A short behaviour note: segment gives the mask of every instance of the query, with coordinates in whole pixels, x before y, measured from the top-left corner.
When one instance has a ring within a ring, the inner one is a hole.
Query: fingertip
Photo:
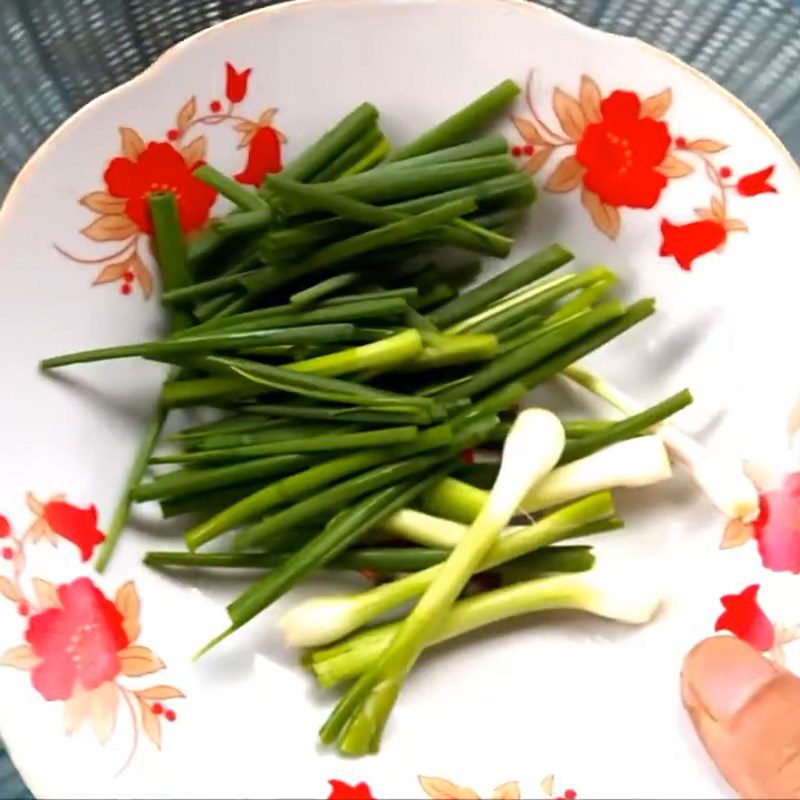
[[[733,636],[723,635],[707,638],[694,647],[685,658],[681,678],[681,687],[684,703],[691,712],[698,704],[713,721],[724,722],[731,719],[742,710],[759,691],[776,678],[783,670],[780,666],[767,659],[748,644]]]

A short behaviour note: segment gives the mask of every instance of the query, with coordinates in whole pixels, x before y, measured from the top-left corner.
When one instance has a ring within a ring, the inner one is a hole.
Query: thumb
[[[709,638],[696,646],[685,659],[681,682],[683,702],[706,749],[724,777],[738,793],[747,798],[800,798],[800,678],[763,656],[747,644],[732,636]]]

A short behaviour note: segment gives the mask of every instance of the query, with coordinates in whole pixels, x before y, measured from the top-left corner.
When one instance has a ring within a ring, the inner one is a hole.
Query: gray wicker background
[[[263,0],[0,0],[0,197],[31,152],[60,122],[91,99],[140,72],[169,46],[199,30],[231,16],[269,4]],[[766,120],[796,156],[800,159],[800,4],[794,0],[540,0],[542,4],[559,10],[580,21],[605,30],[636,36],[680,56],[731,90]],[[0,800],[30,797],[0,747]]]

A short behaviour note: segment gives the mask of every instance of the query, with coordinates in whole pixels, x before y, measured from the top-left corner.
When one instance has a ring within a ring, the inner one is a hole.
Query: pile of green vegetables
[[[169,192],[150,195],[156,249],[173,331],[162,339],[47,358],[44,369],[105,359],[139,357],[172,365],[101,552],[99,569],[106,565],[133,503],[158,501],[165,517],[192,513],[185,551],[148,553],[146,563],[161,567],[256,568],[261,576],[228,606],[231,625],[203,651],[246,624],[306,577],[322,569],[361,570],[377,584],[359,595],[321,599],[292,610],[281,623],[289,643],[306,649],[305,662],[323,686],[357,678],[322,730],[322,739],[354,754],[377,750],[383,726],[407,672],[426,646],[503,618],[543,608],[577,607],[626,619],[626,613],[609,611],[594,577],[591,547],[557,544],[567,538],[619,528],[608,488],[651,483],[671,474],[663,443],[648,431],[692,400],[687,390],[626,418],[561,421],[542,409],[518,412],[527,393],[654,313],[650,298],[626,306],[607,296],[617,277],[605,266],[554,274],[574,257],[564,246],[551,244],[481,283],[476,255],[506,257],[514,243],[507,229],[537,196],[529,176],[517,169],[502,135],[475,137],[519,92],[514,82],[505,81],[406,146],[391,151],[370,103],[356,108],[257,192],[204,164],[194,173],[234,203],[234,209],[189,245],[182,234],[175,199]],[[166,437],[171,447],[157,453],[166,416],[176,407],[213,409],[213,418]],[[386,612],[422,597],[406,619],[356,632]],[[529,516],[526,525],[506,527],[520,509]],[[148,478],[150,465],[171,466]],[[490,456],[468,464],[475,451]]]

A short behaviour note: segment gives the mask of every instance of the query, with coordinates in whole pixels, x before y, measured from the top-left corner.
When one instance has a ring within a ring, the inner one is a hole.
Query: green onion
[[[378,127],[374,126],[344,149],[338,156],[331,161],[311,179],[311,183],[330,181],[342,176],[352,168],[358,169],[357,165],[385,140],[384,134]]]
[[[610,494],[606,492],[588,497],[550,514],[534,524],[509,528],[491,548],[480,565],[480,571],[489,571],[565,539],[619,528],[620,522],[612,517],[613,505]],[[382,584],[355,594],[341,596],[337,595],[309,600],[288,611],[288,618],[303,619],[305,607],[313,609],[321,604],[336,606],[336,613],[328,615],[328,627],[314,631],[313,639],[309,630],[303,641],[293,635],[291,642],[294,646],[318,646],[350,633],[423,594],[435,579],[442,573],[444,565],[439,565],[402,578],[388,584]],[[285,632],[290,623],[282,623]],[[385,527],[386,519],[378,526]],[[467,529],[462,525],[462,536]],[[460,539],[453,542],[455,546]]]
[[[587,571],[574,575],[561,575],[530,580],[487,592],[456,602],[430,644],[442,642],[499,621],[534,612],[557,609],[580,610],[632,624],[641,624],[652,619],[661,603],[662,597],[659,586],[639,579],[634,587],[627,586],[627,576],[619,571],[608,571],[603,566],[593,571],[590,566]],[[400,621],[379,626],[323,650],[313,651],[304,661],[311,668],[322,687],[330,687],[341,681],[358,677],[380,658],[404,624]],[[586,561],[593,560],[590,553]]]
[[[687,388],[680,392],[638,413],[606,426],[602,429],[568,442],[563,453],[562,463],[568,463],[628,438],[638,435],[652,426],[656,425],[692,403],[693,399],[691,393]]]
[[[606,343],[653,314],[655,310],[655,301],[651,299],[644,299],[634,303],[626,309],[623,314],[603,327],[590,332],[583,338],[559,351],[529,372],[517,377],[519,381],[531,389],[560,372],[573,363]]]
[[[351,544],[380,522],[382,518],[410,502],[430,484],[440,479],[442,473],[435,473],[424,480],[411,479],[368,496],[353,507],[343,510],[328,523],[322,533],[296,552],[279,568],[274,570],[250,587],[227,608],[232,623],[229,628],[206,645],[195,657],[199,656],[245,624],[306,576],[337,556]]]
[[[275,288],[303,276],[327,269],[353,257],[410,240],[442,224],[469,213],[477,207],[472,199],[463,199],[445,204],[430,211],[383,226],[331,244],[317,251],[302,264],[289,270],[282,270],[276,267],[267,267],[241,276],[241,283],[245,290],[251,293],[258,293]]]
[[[167,289],[174,288],[191,279],[188,267],[186,245],[180,224],[177,202],[171,193],[156,192],[150,195],[148,201],[153,224],[156,251],[163,284]],[[147,468],[148,461],[160,437],[168,412],[163,404],[163,394],[152,414],[128,472],[121,495],[105,533],[105,539],[100,549],[95,565],[96,570],[102,573],[107,566],[129,517],[134,488],[140,483]],[[171,313],[172,326],[176,328],[191,323],[191,317],[183,311],[176,310]]]
[[[508,155],[495,155],[450,163],[432,164],[414,169],[375,170],[345,177],[326,183],[317,185],[368,203],[385,204],[467,186],[515,172],[515,165]]]
[[[499,475],[482,511],[455,547],[450,557],[442,566],[381,657],[342,698],[321,731],[321,738],[327,745],[337,740],[342,753],[363,754],[377,749],[383,729],[406,676],[423,650],[446,619],[451,607],[466,584],[485,558],[529,489],[555,465],[564,446],[564,432],[556,416],[542,409],[528,409],[518,416],[506,441]]]
[[[150,463],[177,463],[202,464],[256,458],[271,455],[324,452],[365,449],[412,442],[418,436],[418,429],[413,426],[396,426],[396,427],[349,433],[336,433],[311,435],[310,430],[306,436],[257,444],[237,446],[229,446],[218,449],[208,449],[182,454],[173,458],[154,460]]]
[[[561,306],[546,319],[547,324],[566,319],[582,311],[590,308],[604,297],[607,292],[618,280],[617,276],[611,272],[594,283],[584,288],[573,298],[569,300]]]
[[[369,570],[383,574],[420,571],[441,563],[449,556],[449,550],[424,547],[360,547],[350,549],[323,565],[324,570]],[[143,560],[148,566],[164,568],[179,567],[202,569],[251,569],[268,570],[283,565],[289,556],[284,554],[236,553],[229,552],[195,553],[180,551],[149,551]],[[529,574],[540,573],[580,572],[590,569],[594,561],[590,546],[561,546],[542,549],[514,561],[512,565]]]
[[[404,479],[436,468],[443,460],[442,454],[436,453],[432,455],[416,456],[389,464],[381,464],[370,470],[303,499],[288,508],[284,508],[239,532],[233,539],[234,549],[242,550],[254,547],[272,549],[269,544],[279,535],[299,525],[342,507],[351,501]],[[443,458],[452,458],[452,454],[448,453]]]
[[[198,366],[214,371],[218,369],[224,373],[230,373],[255,385],[327,401],[353,405],[381,406],[390,410],[395,407],[405,410],[409,408],[424,408],[433,411],[436,405],[429,399],[393,393],[349,381],[282,367],[278,367],[244,359],[221,356],[206,356],[195,360]]]
[[[143,436],[128,472],[121,495],[105,533],[105,539],[100,548],[94,568],[100,573],[104,571],[110,560],[114,550],[128,519],[135,488],[141,481],[147,468],[148,461],[160,437],[167,413],[166,409],[159,404],[148,423]]]
[[[44,370],[73,364],[130,357],[141,357],[153,360],[172,361],[186,355],[193,355],[211,352],[238,351],[275,344],[307,344],[337,340],[342,341],[351,340],[357,332],[354,325],[343,323],[315,326],[300,326],[293,328],[267,329],[249,332],[232,332],[192,336],[188,335],[179,339],[148,342],[95,349],[68,354],[43,360],[39,366]]]
[[[388,153],[390,148],[388,140],[384,137],[375,144],[372,149],[367,152],[357,161],[342,173],[342,177],[361,173],[370,170],[384,160]]]
[[[583,340],[581,338],[623,314],[623,306],[617,301],[611,301],[602,305],[582,316],[566,322],[563,326],[546,332],[527,345],[508,352],[474,373],[466,383],[445,391],[438,395],[438,399],[446,401],[478,395],[503,382],[523,374],[534,366],[573,342]]]
[[[366,451],[340,457],[309,468],[267,486],[196,526],[184,535],[188,549],[194,550],[229,530],[262,514],[269,509],[312,493],[338,479],[364,471],[381,464],[400,458],[405,454],[417,453],[446,446],[452,441],[452,433],[449,425],[440,425],[421,432],[414,442],[403,448],[398,448],[394,451]]]
[[[491,303],[553,271],[573,259],[573,254],[560,245],[555,244],[536,253],[477,287],[466,292],[430,314],[431,321],[439,327],[443,328],[484,309]]]
[[[335,192],[324,186],[302,184],[287,179],[279,174],[270,176],[267,186],[293,202],[296,208],[307,210],[324,210],[361,224],[372,226],[388,225],[405,219],[408,215],[395,211],[370,205]],[[437,239],[448,244],[459,246],[502,257],[508,254],[513,243],[510,239],[463,220],[456,220],[453,226],[434,232]]]
[[[365,369],[383,369],[397,366],[413,360],[420,355],[423,349],[422,338],[417,330],[410,329],[395,335],[364,345],[293,363],[287,367],[294,371],[333,376],[355,372]]]
[[[407,145],[394,152],[388,160],[394,162],[428,153],[458,143],[475,131],[483,126],[509,106],[519,93],[520,87],[511,80],[504,80],[463,108]]]
[[[401,160],[391,157],[387,161],[381,168],[383,170],[416,168],[433,164],[448,163],[493,155],[507,154],[509,149],[508,142],[503,135],[493,134],[477,138],[462,144],[456,144],[451,146],[436,148],[425,153],[405,158]]]
[[[209,491],[253,480],[280,476],[308,466],[312,459],[305,456],[285,455],[251,460],[250,461],[201,470],[194,469],[178,470],[161,475],[147,483],[143,483],[134,488],[131,493],[132,499],[138,502],[171,498]]]
[[[288,418],[295,419],[322,420],[343,423],[382,424],[406,424],[428,420],[430,416],[414,410],[402,411],[370,411],[358,406],[342,407],[316,405],[268,404],[259,403],[243,407],[248,411],[255,414],[277,415],[281,414]]]
[[[266,204],[262,207],[254,210],[231,214],[215,223],[216,226],[220,232],[226,235],[233,235],[265,230],[273,220],[273,214],[271,209]]]
[[[378,118],[378,110],[371,103],[362,103],[354,109],[335,126],[324,134],[317,142],[306,150],[283,170],[283,174],[298,181],[305,181],[313,178],[352,144],[375,126]]]
[[[352,272],[333,276],[317,283],[301,291],[294,293],[290,298],[290,304],[302,307],[315,304],[321,299],[359,281],[361,277],[358,273]]]
[[[221,172],[205,162],[193,171],[194,176],[210,186],[245,211],[252,211],[269,212],[269,208],[263,199],[255,192],[247,188],[233,178]]]

